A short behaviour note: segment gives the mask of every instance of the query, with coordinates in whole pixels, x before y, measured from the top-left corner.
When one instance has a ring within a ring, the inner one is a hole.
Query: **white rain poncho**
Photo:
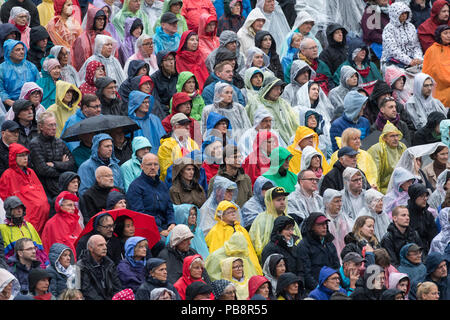
[[[360,37],[362,34],[361,21],[364,10],[366,6],[365,0],[352,0],[351,6],[347,1],[337,0],[327,0],[327,7],[328,17],[332,17],[333,22],[337,23],[343,26],[348,32]]]
[[[293,60],[290,71],[290,82],[284,89],[281,97],[290,103],[294,107],[298,105],[298,100],[297,93],[303,85],[302,85],[295,80],[299,74],[299,72],[305,68],[309,68],[310,72],[310,76],[309,79],[314,79],[316,76],[316,72],[303,60]]]
[[[327,96],[319,86],[319,93],[318,102],[315,108],[311,103],[309,95],[309,90],[310,86],[308,85],[313,81],[309,81],[302,86],[297,92],[297,105],[292,105],[294,110],[298,110],[299,106],[303,107],[312,108],[317,112],[322,115],[322,116],[326,122],[330,122],[333,118],[334,112],[334,108]]]
[[[362,210],[358,213],[358,217],[363,215],[370,216],[375,220],[374,227],[374,231],[376,237],[380,242],[386,232],[389,225],[391,221],[386,213],[384,212],[379,213],[375,212],[375,208],[377,204],[384,196],[382,193],[374,189],[370,189],[365,192],[365,201],[367,207]]]
[[[266,16],[263,14],[262,10],[257,7],[250,12],[245,21],[243,25],[237,33],[238,38],[240,45],[240,52],[245,56],[249,48],[255,46],[255,35],[256,33],[251,26],[256,20],[261,19],[267,23]]]
[[[245,66],[245,55],[241,52],[240,47],[241,45],[239,41],[237,33],[231,30],[224,30],[220,35],[219,40],[219,44],[220,42],[219,48],[214,49],[207,57],[205,61],[205,64],[210,74],[214,72],[214,67],[216,58],[217,50],[221,48],[225,48],[228,43],[236,42],[236,46],[237,64],[238,66],[236,72],[240,72]]]
[[[198,227],[199,226],[203,232],[205,236],[217,222],[215,219],[215,214],[217,207],[220,202],[224,200],[225,192],[229,189],[233,189],[233,194],[232,201],[234,205],[238,208],[239,215],[238,220],[242,221],[241,213],[239,207],[236,203],[238,191],[237,184],[224,177],[220,176],[216,176],[214,180],[213,190],[210,196],[202,206],[199,210],[200,214]]]
[[[274,253],[274,254],[269,255],[266,259],[263,266],[263,275],[270,281],[272,288],[272,292],[275,297],[276,295],[277,282],[276,273],[276,267],[281,260],[284,260],[286,265],[286,263],[285,259],[283,255],[278,253]]]
[[[443,208],[439,213],[438,217],[441,228],[441,230],[434,238],[431,243],[429,253],[434,252],[438,252],[445,255],[445,251],[448,246],[450,242],[450,208]]]
[[[251,80],[254,75],[258,73],[262,75],[263,81],[261,82],[264,82],[264,75],[265,73],[260,69],[256,67],[251,67],[247,69],[246,69],[243,77],[244,81],[245,87],[241,89],[241,91],[244,96],[246,101],[249,101],[249,99],[257,98],[260,87],[259,89],[255,89],[251,83]]]
[[[98,61],[102,63],[105,67],[107,76],[115,80],[116,81],[118,88],[126,78],[126,76],[119,61],[114,56],[117,49],[117,41],[112,38],[112,37],[104,35],[97,35],[95,39],[94,50],[94,54],[85,61],[79,72],[79,79],[85,79],[86,68],[90,61]],[[101,53],[103,46],[109,42],[113,42],[113,49],[111,54],[108,58],[103,56]]]
[[[239,138],[238,143],[239,149],[244,160],[253,150],[253,145],[255,140],[258,133],[256,127],[266,118],[271,118],[273,121],[273,116],[264,108],[260,108],[256,110],[254,118],[254,126],[251,128],[246,130]],[[271,129],[270,132],[278,137],[279,145],[281,147],[287,147],[283,140],[279,136],[278,131]]]
[[[410,117],[413,122],[416,129],[417,130],[425,126],[427,122],[427,118],[430,113],[434,111],[442,112],[447,117],[447,109],[437,98],[432,97],[432,93],[428,98],[424,98],[422,94],[423,83],[429,78],[433,81],[433,87],[435,89],[436,83],[432,77],[424,73],[420,73],[414,76],[413,95],[406,101],[405,107]]]
[[[134,51],[135,53],[126,60],[124,67],[124,73],[128,75],[128,70],[130,62],[134,60],[142,60],[146,62],[149,66],[149,69],[148,74],[151,75],[156,71],[159,69],[157,62],[157,60],[154,50],[150,57],[145,57],[142,53],[141,49],[143,46],[144,41],[149,39],[153,39],[153,37],[146,34],[142,34],[136,41]],[[146,0],[141,1],[144,3],[145,1]]]
[[[20,294],[20,290],[21,288],[20,284],[18,280],[12,273],[5,269],[1,268],[0,269],[0,292],[3,292],[7,285],[12,282],[11,295],[9,299],[10,300],[14,300],[15,297]]]
[[[264,6],[265,0],[257,0],[255,8],[259,8],[265,17],[266,17],[266,21],[262,29],[267,31],[271,34],[277,45],[277,52],[280,56],[281,48],[281,44],[283,44],[285,37],[290,31],[289,25],[280,5],[275,0],[275,10],[271,13],[264,12],[263,8]]]
[[[61,80],[71,83],[78,87],[82,84],[78,76],[78,73],[72,65],[70,65],[71,60],[70,55],[70,50],[66,48],[65,48],[69,55],[68,59],[68,63],[65,67],[61,67]],[[57,45],[56,45],[52,47],[50,51],[50,55],[52,55],[57,58],[63,46]]]
[[[348,79],[352,77],[356,73],[358,77],[358,84],[362,83],[361,82],[361,77],[359,73],[352,67],[347,65],[343,65],[340,71],[340,85],[334,88],[329,92],[328,97],[331,104],[334,108],[334,115],[332,119],[336,119],[342,115],[344,111],[344,98],[348,92],[353,88],[347,84]]]
[[[202,112],[202,132],[204,136],[206,129],[207,119],[210,112],[215,112],[227,118],[230,122],[232,129],[232,138],[237,142],[244,132],[252,127],[251,123],[248,117],[244,107],[240,104],[234,101],[237,101],[237,97],[233,90],[233,103],[225,107],[220,106],[220,103],[223,101],[222,94],[225,88],[229,87],[233,89],[231,85],[227,83],[217,82],[214,88],[214,103],[209,105],[205,106]]]
[[[264,64],[262,67],[257,67],[266,74],[267,72],[274,73],[269,69],[270,61],[270,57],[261,50],[260,48],[256,47],[252,47],[248,49],[246,56],[246,60],[245,67],[241,70],[240,74],[242,78],[245,78],[246,72],[249,68],[254,67],[252,64],[253,63],[253,59],[256,54],[260,54],[263,56],[263,60]]]
[[[342,214],[342,209],[336,216],[332,216],[329,211],[329,204],[337,197],[342,197],[341,192],[334,189],[326,189],[323,195],[323,204],[325,208],[325,215],[330,221],[328,224],[328,228],[330,232],[334,237],[333,243],[335,246],[338,253],[340,253],[345,246],[346,245],[344,239],[347,234],[352,231],[353,225],[353,221],[346,216],[347,215]],[[339,259],[341,260],[340,254],[338,254]]]
[[[351,221],[355,221],[359,213],[366,207],[365,196],[365,192],[364,187],[358,196],[354,196],[351,192],[349,188],[350,181],[355,174],[360,173],[363,180],[362,185],[365,186],[365,180],[364,175],[359,169],[348,167],[344,170],[343,175],[344,188],[341,192],[342,196],[342,208],[341,212],[348,217]]]
[[[391,176],[391,178],[386,194],[383,200],[383,212],[387,214],[391,218],[392,218],[391,214],[393,209],[397,206],[402,205],[406,206],[409,199],[409,196],[407,191],[401,189],[401,185],[407,181],[411,180],[415,182],[417,181],[417,177],[403,167],[399,167],[395,168]]]
[[[274,188],[275,187],[274,183],[270,180],[260,175],[255,181],[253,188],[253,195],[244,205],[241,210],[241,214],[243,219],[242,226],[249,228],[258,214],[266,210],[266,206],[264,201],[264,197],[262,194],[262,187],[268,182],[272,184]]]
[[[444,201],[446,195],[446,191],[444,187],[447,182],[447,176],[450,172],[450,170],[446,169],[437,177],[436,187],[435,191],[432,193],[428,200],[428,203],[431,208],[438,210]]]

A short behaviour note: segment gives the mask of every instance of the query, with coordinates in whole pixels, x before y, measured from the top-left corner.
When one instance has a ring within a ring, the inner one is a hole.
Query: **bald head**
[[[309,38],[305,38],[301,41],[300,46],[300,50],[303,55],[310,60],[315,59],[318,57],[318,46],[316,42],[313,39]]]
[[[114,179],[113,172],[109,167],[103,166],[101,166],[96,169],[95,174],[96,180],[99,186],[103,187],[104,188],[110,188],[114,187]]]
[[[89,238],[89,239],[87,243],[87,248],[90,253],[95,260],[97,261],[106,256],[107,252],[107,248],[106,241],[104,237],[100,235],[94,235]]]
[[[141,165],[141,168],[146,175],[152,178],[156,177],[158,173],[159,169],[159,165],[158,158],[155,154],[149,153],[143,157]]]

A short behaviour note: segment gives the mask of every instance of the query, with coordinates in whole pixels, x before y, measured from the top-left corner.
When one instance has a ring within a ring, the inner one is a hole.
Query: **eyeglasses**
[[[333,281],[340,281],[340,277],[338,276],[334,277],[331,277],[326,280]]]
[[[88,106],[89,108],[96,109],[101,109],[101,104],[97,104],[99,105],[92,105],[94,106],[90,105]]]
[[[318,46],[312,46],[314,47],[304,48],[307,50],[314,50],[318,49]]]
[[[243,269],[243,265],[235,265],[237,266],[233,266],[232,269],[235,270]]]
[[[111,224],[113,225],[108,225],[102,226],[104,225],[98,225],[101,227],[105,229],[114,229],[115,228],[115,224]]]
[[[33,246],[34,247],[25,248],[20,251],[28,251],[28,252],[32,251],[36,251],[37,249],[37,248]]]
[[[302,180],[311,181],[317,183],[318,183],[320,179],[316,178],[303,178],[305,179],[300,179]]]

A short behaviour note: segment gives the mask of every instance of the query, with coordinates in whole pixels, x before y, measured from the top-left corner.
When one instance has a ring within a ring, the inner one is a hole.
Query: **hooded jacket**
[[[25,82],[35,82],[40,78],[38,70],[35,65],[26,59],[28,50],[26,46],[23,42],[9,39],[5,41],[3,45],[4,57],[4,62],[0,64],[0,97],[2,101],[9,99],[16,101],[19,97],[21,89]],[[18,63],[14,63],[10,58],[11,51],[19,44],[23,44],[25,51],[24,59]]]
[[[228,31],[238,32],[244,23],[247,16],[252,8],[249,0],[238,0],[235,2],[231,0],[224,0],[223,2],[219,1],[214,3],[218,17],[219,17],[217,31],[217,35],[220,36],[223,31]],[[241,6],[241,10],[239,14],[232,14],[231,9],[231,3],[235,4],[236,2],[240,2]]]
[[[442,112],[436,111],[427,114],[427,121],[425,125],[421,128],[415,132],[412,141],[412,146],[420,145],[439,142],[441,141],[440,135],[438,136],[435,132],[436,126],[440,124],[442,120],[447,119],[445,114],[442,113]]]
[[[50,281],[49,291],[51,292],[54,297],[58,297],[66,289],[74,289],[79,281],[79,276],[78,271],[75,265],[76,261],[74,255],[74,251],[66,245],[61,243],[55,242],[49,249],[49,257],[50,263],[46,270],[52,277],[52,281]],[[70,250],[70,264],[69,268],[71,272],[70,272],[58,263],[60,257],[66,250]]]
[[[183,88],[186,82],[193,77],[196,83],[196,87],[193,93],[189,95],[191,99],[192,103],[192,107],[190,117],[200,122],[202,114],[202,111],[205,106],[205,103],[202,96],[199,93],[199,87],[198,82],[195,76],[192,72],[188,71],[183,71],[178,75],[178,79],[176,85],[176,92],[184,92]],[[170,104],[172,109],[173,114],[173,109],[172,105],[173,101],[172,100]]]
[[[12,282],[12,284],[10,300],[14,300],[14,298],[20,294],[20,284],[16,277],[5,268],[0,268],[0,290],[2,293],[4,289]]]
[[[99,99],[101,103],[101,113],[105,115],[115,115],[128,116],[128,111],[126,106],[121,100],[121,98],[116,91],[116,98],[109,100],[107,100],[103,94],[103,90],[111,83],[116,81],[109,77],[105,76],[95,80],[94,84],[96,89],[95,93]]]
[[[142,22],[144,27],[142,33],[151,34],[150,29],[151,25],[149,21],[149,17],[145,11],[139,8],[134,14],[129,9],[129,0],[125,0],[123,4],[122,9],[112,18],[112,22],[115,28],[120,39],[125,39],[125,22],[126,18],[131,17],[135,17],[140,18]]]
[[[412,288],[416,287],[419,282],[423,282],[427,274],[427,268],[422,262],[418,264],[414,264],[407,259],[407,255],[409,247],[415,243],[408,243],[401,248],[400,253],[400,264],[398,268],[398,272],[405,273],[409,276],[411,283]]]
[[[30,48],[27,54],[27,59],[35,65],[40,72],[41,70],[41,59],[48,55],[50,50],[49,44],[42,52],[41,48],[37,47],[37,42],[45,39],[49,39],[49,35],[47,31],[42,25],[31,28],[30,33]]]
[[[344,111],[343,115],[332,122],[330,129],[330,138],[332,144],[333,152],[338,149],[337,143],[335,138],[341,136],[344,130],[350,127],[358,129],[361,131],[361,141],[369,134],[370,124],[368,120],[363,116],[359,116],[360,111],[364,106],[368,98],[356,91],[351,91],[344,97]]]
[[[407,191],[402,189],[401,185],[407,181],[412,180],[414,184],[417,180],[416,176],[407,170],[401,167],[394,169],[391,176],[392,183],[389,184],[387,188],[385,197],[383,199],[383,211],[387,213],[391,218],[391,213],[393,209],[397,206],[402,205],[406,206],[409,198],[409,195]]]
[[[158,28],[161,24],[160,23],[160,19],[163,14],[169,11],[171,6],[177,4],[181,4],[179,5],[183,6],[183,1],[181,0],[164,0],[162,5],[162,9],[161,9],[155,14],[159,16],[158,17],[154,23],[153,30],[153,32],[156,32],[157,26]],[[181,13],[175,14],[178,19],[178,29],[177,33],[180,37],[183,32],[188,30],[188,28],[185,17]],[[143,2],[141,6],[141,8],[149,14],[149,17],[152,18],[152,14],[148,13],[152,8],[156,12],[157,8],[154,3],[149,9],[146,9],[150,7]]]
[[[401,69],[394,65],[385,67],[384,78],[386,82],[391,88],[393,90],[392,95],[396,100],[399,103],[404,105],[408,99],[412,94],[412,90],[405,86],[403,90],[399,90],[395,88],[395,83],[402,78],[405,84],[407,79],[405,73],[403,69]]]
[[[14,25],[10,23],[4,23],[0,25],[0,63],[4,62],[4,52],[3,45],[6,40],[7,40],[6,37],[11,34],[15,34],[16,39],[20,39],[20,32],[15,25]]]
[[[17,143],[14,143],[9,146],[9,168],[2,175],[0,179],[0,198],[5,199],[13,195],[18,196],[28,210],[27,215],[27,221],[31,223],[39,234],[41,234],[48,217],[50,207],[43,187],[35,172],[28,167],[23,170],[18,167],[16,160],[17,154],[24,153],[29,153],[29,150]]]
[[[255,35],[255,45],[257,48],[261,48],[264,37],[268,35],[270,36],[272,40],[268,55],[270,59],[270,63],[268,69],[272,71],[277,78],[282,79],[283,79],[284,75],[283,74],[283,70],[280,62],[280,58],[277,52],[277,45],[274,38],[269,31],[262,30],[258,31]]]
[[[323,266],[320,271],[318,281],[318,285],[315,289],[310,292],[309,297],[310,297],[316,300],[330,300],[331,295],[334,293],[332,290],[324,286],[324,282],[331,276],[334,274],[339,274],[337,273],[339,272],[332,268],[325,266]],[[345,289],[341,288],[336,292],[339,292],[346,293]]]
[[[340,67],[340,73],[339,86],[332,89],[329,93],[328,97],[331,104],[335,107],[334,112],[333,119],[341,116],[344,110],[344,99],[348,92],[352,89],[347,82],[355,73],[358,77],[357,86],[362,83],[362,78],[360,74],[352,66],[348,65],[344,65]]]
[[[114,183],[118,188],[123,188],[123,179],[118,162],[119,162],[116,158],[113,150],[111,157],[106,161],[100,158],[98,151],[101,142],[105,140],[113,140],[108,134],[101,133],[94,136],[92,145],[91,150],[91,155],[89,159],[82,163],[78,170],[78,174],[81,179],[81,183],[79,189],[80,196],[89,188],[94,185],[95,181],[95,170],[100,166],[107,166],[113,171],[114,179]]]
[[[204,60],[214,49],[218,48],[220,44],[218,35],[216,37],[217,31],[217,18],[215,14],[202,13],[199,18],[198,36],[199,38],[198,49],[202,54]],[[216,25],[213,31],[208,34],[206,30],[207,25],[212,22],[216,22]]]
[[[98,61],[91,61],[86,67],[86,72],[84,81],[79,88],[80,88],[80,90],[83,95],[88,94],[95,94],[97,89],[95,85],[95,80],[96,82],[95,75],[96,71],[98,68],[102,68],[105,72],[105,66],[101,63]]]
[[[139,18],[133,17],[127,17],[125,20],[124,31],[125,35],[124,37],[124,41],[121,45],[119,49],[119,57],[120,61],[124,66],[129,57],[135,54],[137,38],[131,33],[138,28],[141,28],[141,34],[143,34],[143,27],[142,22]]]
[[[319,58],[321,60],[327,64],[333,75],[340,65],[345,61],[347,57],[348,51],[346,43],[346,36],[348,32],[344,27],[337,23],[332,23],[326,27],[326,37],[328,42],[328,46],[320,53]],[[341,30],[343,34],[343,39],[341,43],[337,42],[333,39],[333,35],[337,30]]]
[[[270,183],[270,188],[275,186],[272,181],[260,175],[256,180],[253,186],[253,195],[244,205],[241,209],[241,214],[243,219],[241,223],[245,228],[249,228],[259,213],[265,211],[266,207],[263,194],[262,196],[262,188],[266,183]]]
[[[389,281],[388,285],[385,287],[388,287],[390,289],[396,289],[397,286],[401,280],[407,279],[408,281],[408,285],[407,290],[404,294],[404,295],[407,301],[408,297],[411,287],[411,282],[409,277],[407,274],[398,272],[395,272],[390,274]]]
[[[294,60],[290,66],[290,70],[289,79],[289,83],[284,89],[281,97],[291,104],[292,107],[299,105],[298,97],[297,92],[303,85],[302,85],[296,81],[297,76],[306,70],[310,73],[309,79],[313,79],[316,77],[316,73],[304,60],[300,60],[296,59],[298,60]]]
[[[450,296],[449,288],[450,282],[448,275],[439,279],[438,281],[432,279],[432,273],[435,272],[439,265],[441,263],[445,261],[448,266],[448,261],[444,255],[438,252],[433,252],[428,255],[425,262],[426,270],[426,276],[424,281],[429,281],[434,283],[437,285],[439,292],[439,300],[449,300]],[[415,292],[411,292],[414,297]]]
[[[417,27],[418,36],[420,43],[422,49],[425,54],[434,43],[435,41],[435,32],[438,26],[443,25],[450,25],[450,19],[447,21],[440,21],[438,18],[440,12],[445,5],[450,6],[446,0],[438,0],[433,2],[431,12],[428,18],[421,25]],[[437,63],[439,61],[434,59],[433,63]]]
[[[306,290],[313,290],[319,283],[320,272],[323,266],[328,266],[338,271],[340,264],[337,251],[333,243],[334,237],[327,229],[327,234],[321,241],[312,229],[315,221],[319,216],[324,216],[324,214],[316,212],[314,212],[302,223],[302,234],[303,238],[298,247],[298,263],[303,266],[303,270],[299,275],[305,279],[305,286]]]
[[[136,261],[134,258],[135,250],[136,246],[142,241],[147,241],[144,237],[130,237],[125,243],[125,258],[121,260],[117,266],[117,270],[118,276],[123,287],[131,288],[135,293],[144,281],[148,273],[146,269],[146,265],[147,261],[145,256],[143,260]]]
[[[277,300],[302,300],[304,293],[304,285],[303,280],[298,277],[298,276],[291,272],[286,272],[279,276],[277,283],[276,292]],[[287,289],[290,285],[295,283],[299,284],[298,285],[298,292],[294,297],[288,293]]]
[[[226,45],[235,41],[237,46],[236,49],[235,54],[237,61],[237,70],[235,70],[235,73],[239,73],[245,66],[245,57],[244,53],[240,51],[240,43],[238,38],[237,31],[236,32],[229,30],[224,30],[220,35],[219,40],[219,44],[220,42],[219,48],[213,50],[208,56],[205,61],[207,68],[210,73],[213,73],[214,67],[216,64],[216,56],[219,49],[226,49]]]
[[[130,184],[138,177],[139,177],[142,171],[141,167],[141,163],[142,159],[138,159],[137,155],[137,151],[144,148],[148,148],[151,150],[152,146],[147,138],[142,136],[138,136],[133,139],[132,144],[132,155],[131,159],[122,164],[120,168],[123,176],[124,182],[124,190],[127,191]]]
[[[445,254],[445,250],[450,240],[450,226],[449,213],[449,209],[445,208],[439,212],[438,217],[441,228],[440,232],[434,237],[431,243],[429,253],[436,252],[441,254]]]
[[[190,268],[193,261],[198,258],[202,260],[203,260],[201,256],[202,255],[197,254],[196,255],[188,256],[184,259],[183,264],[183,271],[182,275],[174,284],[174,286],[181,298],[181,300],[186,300],[186,288],[191,284],[197,281],[200,281],[206,283],[203,278],[195,279],[194,280],[191,276]],[[213,299],[213,296],[211,292],[211,299]]]
[[[260,8],[253,8],[248,15],[243,25],[237,33],[240,45],[240,49],[241,53],[245,56],[249,48],[255,45],[255,32],[251,26],[258,19],[263,19],[265,22],[267,19]]]
[[[255,275],[257,276],[252,276],[249,280],[248,285],[249,295],[247,299],[247,300],[251,300],[256,294],[258,290],[263,284],[268,283],[269,285],[269,299],[266,300],[271,300],[271,294],[273,290],[272,289],[270,281],[265,277],[261,275]]]
[[[407,4],[402,2],[393,3],[389,8],[389,15],[390,21],[383,30],[382,39],[383,49],[382,56],[380,60],[384,62],[390,61],[390,59],[394,59],[408,66],[413,59],[422,59],[423,56],[415,26],[411,22],[411,10]],[[399,20],[400,15],[405,12],[409,13],[406,21],[402,24]]]
[[[282,147],[278,147],[273,149],[270,155],[270,166],[269,170],[264,173],[263,176],[272,181],[277,186],[283,187],[289,193],[295,191],[295,186],[297,182],[297,175],[288,169],[286,175],[282,176],[279,172],[285,161],[292,156],[288,149]]]

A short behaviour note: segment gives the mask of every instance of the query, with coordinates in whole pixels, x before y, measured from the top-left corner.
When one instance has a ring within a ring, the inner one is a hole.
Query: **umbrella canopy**
[[[376,130],[371,133],[364,139],[361,141],[361,145],[360,149],[367,151],[371,146],[379,142],[379,138],[382,132],[378,130]],[[405,139],[406,138],[401,138],[403,139],[399,140],[407,146],[409,145]]]
[[[140,129],[139,125],[134,121],[127,116],[113,115],[101,115],[96,116],[87,118],[67,128],[64,133],[60,138],[68,142],[79,141],[79,135],[89,133],[98,133],[106,131],[117,128],[123,128],[124,133],[133,132]]]
[[[139,236],[143,237],[147,239],[149,248],[152,248],[160,239],[160,234],[154,218],[153,216],[137,212],[127,209],[116,209],[114,210],[102,211],[98,213],[91,218],[78,238],[73,246],[76,247],[79,240],[85,235],[93,230],[93,223],[97,216],[107,213],[116,221],[117,218],[124,215],[130,217],[133,221],[135,228],[135,236]]]

